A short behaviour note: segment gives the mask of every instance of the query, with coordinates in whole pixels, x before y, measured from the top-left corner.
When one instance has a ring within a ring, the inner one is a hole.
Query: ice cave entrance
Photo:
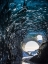
[[[25,46],[25,50],[26,52],[29,51],[34,51],[38,49],[39,47],[38,43],[34,41],[28,41]]]
[[[41,40],[42,42],[43,38],[42,35],[37,35],[37,39],[38,41]]]

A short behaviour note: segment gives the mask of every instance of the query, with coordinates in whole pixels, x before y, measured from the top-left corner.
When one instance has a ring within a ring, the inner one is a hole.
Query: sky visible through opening
[[[39,48],[39,44],[38,46],[37,42],[33,41],[31,41],[27,42],[27,44],[25,46],[25,51],[34,51],[38,49]]]

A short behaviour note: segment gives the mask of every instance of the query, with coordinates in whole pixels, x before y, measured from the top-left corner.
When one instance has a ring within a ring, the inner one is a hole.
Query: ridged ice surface
[[[43,36],[47,37],[48,35],[48,2],[47,2],[44,0],[45,1],[41,0],[40,1],[38,0],[35,1],[31,0],[25,0],[27,1],[22,0],[18,1],[20,0],[13,0],[8,4],[9,8],[8,8],[6,3],[5,3],[1,5],[3,7],[0,7],[1,8],[0,11],[0,44],[2,44],[0,47],[0,52],[1,50],[0,55],[0,60],[1,64],[2,64],[2,59],[4,63],[4,60],[7,60],[7,58],[10,59],[9,56],[11,56],[11,60],[14,60],[10,62],[13,64],[16,64],[17,60],[18,62],[21,61],[22,57],[22,43],[20,43],[24,40],[25,36],[29,34],[30,33],[34,33],[32,32],[40,34],[38,33],[41,32],[42,33],[43,31]],[[2,45],[4,45],[4,51],[2,51],[3,47]],[[10,49],[10,54],[9,52]],[[5,4],[5,8],[4,6]]]

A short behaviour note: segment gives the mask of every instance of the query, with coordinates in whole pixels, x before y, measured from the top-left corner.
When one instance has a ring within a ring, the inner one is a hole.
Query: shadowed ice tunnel
[[[31,57],[36,55],[38,52],[39,51],[35,49],[39,49],[40,47],[44,49],[45,48],[41,46],[43,42],[43,44],[46,42],[48,42],[48,1],[46,0],[0,0],[0,64],[23,64],[22,58],[27,57],[25,56],[30,57],[31,55]],[[32,48],[33,46],[35,51],[32,50]],[[30,49],[28,49],[27,50],[27,45],[28,47],[29,48],[30,46]],[[27,43],[31,42],[30,43],[30,44]],[[37,44],[37,48],[36,47]],[[30,62],[28,63],[30,64]],[[33,64],[32,62],[31,64]]]

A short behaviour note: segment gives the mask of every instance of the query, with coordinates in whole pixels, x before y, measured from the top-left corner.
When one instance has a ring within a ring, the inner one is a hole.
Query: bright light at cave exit
[[[39,44],[38,46],[37,42],[33,41],[30,41],[26,43],[25,47],[25,51],[34,51],[38,49],[39,48]]]
[[[43,40],[42,35],[37,35],[37,40]]]

